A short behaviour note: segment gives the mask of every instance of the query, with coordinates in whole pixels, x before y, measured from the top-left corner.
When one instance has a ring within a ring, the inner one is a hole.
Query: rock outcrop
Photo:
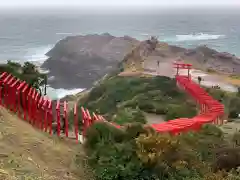
[[[219,52],[205,46],[200,46],[198,47],[190,50],[186,50],[183,57],[184,59],[188,59],[190,62],[194,63],[203,69],[215,71],[221,73],[235,75],[239,75],[240,73],[240,58],[239,58],[232,54],[225,52]]]
[[[234,55],[224,52],[219,52],[205,46],[200,46],[193,49],[188,49],[168,44],[164,42],[159,42],[154,38],[141,42],[128,36],[120,37],[115,37],[109,34],[104,34],[100,35],[96,35],[76,36],[68,37],[58,42],[53,49],[46,54],[49,58],[42,66],[42,67],[50,70],[49,77],[49,84],[55,88],[88,88],[92,86],[92,84],[106,74],[116,69],[118,64],[123,61],[124,69],[129,69],[133,71],[143,71],[154,72],[159,71],[158,75],[173,76],[172,67],[172,63],[178,59],[181,59],[188,63],[190,63],[197,68],[207,71],[210,70],[222,73],[236,75],[240,75],[240,59]]]
[[[129,53],[133,46],[139,42],[137,40],[128,36],[120,37],[115,37],[108,34],[104,34],[100,35],[94,35],[78,36],[68,37],[58,42],[53,49],[52,49],[46,54],[49,58],[45,61],[41,68],[50,69],[49,77],[54,77],[49,83],[52,87],[57,88],[88,88],[92,86],[93,82],[99,79],[107,73],[115,69],[119,62],[123,60],[124,56]]]

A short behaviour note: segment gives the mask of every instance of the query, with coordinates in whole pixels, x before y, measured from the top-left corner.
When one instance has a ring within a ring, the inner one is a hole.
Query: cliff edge
[[[49,84],[54,88],[63,88],[67,89],[76,88],[90,88],[94,82],[98,80],[106,74],[117,69],[120,62],[124,62],[123,64],[124,70],[137,71],[143,71],[155,74],[156,71],[158,75],[173,77],[173,73],[172,63],[177,60],[184,60],[185,62],[193,64],[194,68],[202,70],[206,72],[215,72],[228,75],[240,76],[240,59],[234,55],[226,52],[219,52],[205,46],[200,46],[193,49],[188,49],[168,44],[153,38],[145,41],[139,41],[128,36],[120,37],[116,37],[106,33],[99,35],[83,35],[67,37],[56,44],[54,48],[47,53],[48,58],[41,67],[50,70],[49,77]]]
[[[117,65],[131,49],[134,44],[139,42],[135,39],[127,36],[121,37],[115,37],[108,34],[104,34],[100,35],[94,35],[78,36],[68,37],[58,42],[53,49],[52,49],[46,54],[49,58],[42,66],[42,67],[50,70],[49,77],[52,76],[54,77],[52,81],[48,81],[50,85],[55,88],[90,88],[92,85],[92,83],[100,79],[101,77],[115,69]]]

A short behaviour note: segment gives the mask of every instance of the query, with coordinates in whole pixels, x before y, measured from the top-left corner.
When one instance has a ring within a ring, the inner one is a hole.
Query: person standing
[[[160,61],[158,59],[157,64],[157,75],[159,75],[159,69]]]

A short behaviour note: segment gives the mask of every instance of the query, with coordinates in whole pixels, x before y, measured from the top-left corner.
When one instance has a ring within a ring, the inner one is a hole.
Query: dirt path
[[[155,76],[167,76],[171,78],[175,77],[176,71],[173,67],[173,65],[174,59],[170,58],[162,58],[158,56],[150,56],[144,63],[144,72],[142,73]],[[194,69],[190,71],[190,75],[191,75],[193,81],[198,82],[198,76],[202,77],[203,81],[201,83],[203,86],[210,87],[218,85],[221,89],[226,91],[233,92],[237,92],[237,88],[234,83],[232,83],[225,78],[219,75],[206,73],[206,72]],[[178,72],[182,75],[187,75],[187,70],[182,70]]]
[[[165,119],[164,121],[165,117],[163,115],[159,115],[150,113],[144,113],[145,116],[148,123],[149,124],[157,124],[165,122]]]
[[[77,167],[74,162],[77,153],[82,160],[85,157],[81,145],[77,145],[74,141],[61,139],[52,137],[37,130],[27,123],[20,120],[14,115],[10,114],[6,109],[0,107],[0,180],[15,180],[21,179],[42,180],[88,180],[89,175],[88,168],[83,166]]]
[[[167,76],[173,78],[175,74],[175,72],[173,68],[173,59],[169,58],[162,58],[158,56],[151,56],[146,60],[144,62],[144,73],[147,74],[162,76]],[[159,61],[159,65],[158,63]]]
[[[198,76],[202,77],[202,79],[203,79],[201,83],[203,86],[210,87],[218,85],[222,90],[232,92],[237,92],[237,87],[234,85],[230,83],[224,78],[222,76],[213,74],[209,74],[203,71],[199,70],[192,69],[190,73],[193,80],[193,81],[198,82]],[[186,74],[187,75],[186,71],[182,71],[179,73],[184,74]]]
[[[238,131],[240,131],[240,119],[236,120],[232,122],[229,122],[225,124],[222,126],[221,127],[221,128],[225,134],[230,135]]]

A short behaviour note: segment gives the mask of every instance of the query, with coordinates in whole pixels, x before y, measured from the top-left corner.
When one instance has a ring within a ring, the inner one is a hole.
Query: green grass
[[[93,88],[87,95],[80,99],[78,103],[79,107],[83,106],[87,108],[91,111],[93,111],[103,115],[110,121],[116,120],[115,116],[116,117],[122,117],[122,119],[117,118],[117,122],[121,121],[121,125],[122,124],[130,122],[137,122],[146,123],[142,116],[141,112],[153,113],[162,115],[166,115],[167,120],[172,119],[183,117],[193,117],[196,113],[196,109],[195,102],[188,98],[185,93],[179,90],[176,85],[175,80],[167,77],[154,77],[150,78],[144,77],[122,77],[114,76],[106,79]],[[123,116],[124,112],[126,112],[127,116]]]
[[[210,88],[207,88],[207,92],[215,99],[219,101],[223,104],[225,108],[225,113],[229,116],[227,117],[233,119],[238,117],[238,114],[240,114],[240,98],[239,93],[225,92],[224,91]]]
[[[240,80],[240,75],[230,75],[229,77],[231,78]]]

